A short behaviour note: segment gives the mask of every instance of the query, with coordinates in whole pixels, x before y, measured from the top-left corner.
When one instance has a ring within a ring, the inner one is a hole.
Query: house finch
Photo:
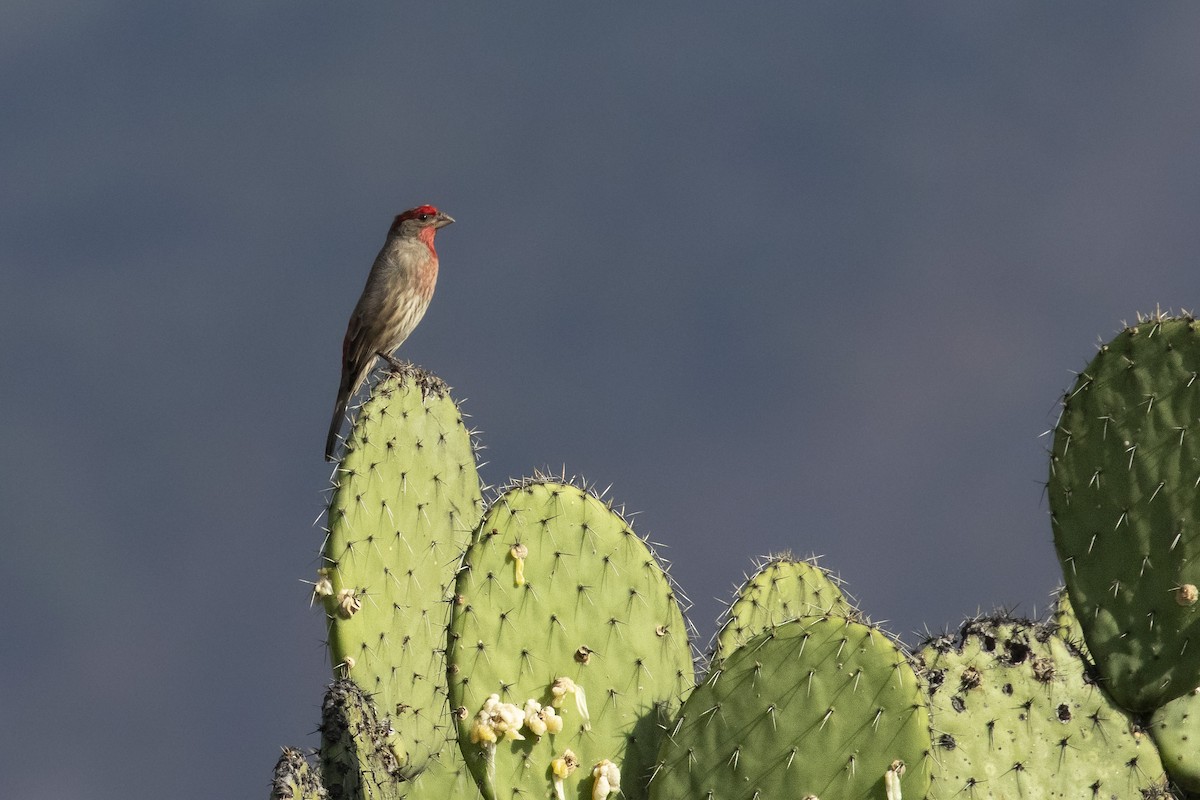
[[[351,315],[343,343],[343,358],[340,385],[326,444],[325,458],[331,462],[343,416],[350,398],[364,383],[378,356],[396,364],[391,354],[408,336],[422,318],[433,295],[438,271],[438,258],[434,245],[435,231],[455,221],[451,217],[429,205],[423,205],[396,216],[383,247],[375,260],[362,293]]]

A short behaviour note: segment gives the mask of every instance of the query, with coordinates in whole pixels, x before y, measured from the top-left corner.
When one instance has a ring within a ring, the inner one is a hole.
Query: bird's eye
[[[428,220],[430,217],[430,215],[426,213],[422,213],[424,214],[419,215],[419,220],[423,222]]]

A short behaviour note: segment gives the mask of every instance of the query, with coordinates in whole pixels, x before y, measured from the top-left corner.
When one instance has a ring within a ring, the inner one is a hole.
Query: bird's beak
[[[453,218],[443,212],[439,212],[436,218],[436,228],[441,228],[455,222]]]

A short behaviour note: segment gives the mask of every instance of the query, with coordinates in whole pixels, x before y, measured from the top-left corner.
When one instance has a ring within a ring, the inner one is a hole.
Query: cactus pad
[[[783,554],[766,559],[744,583],[726,613],[717,635],[713,661],[719,660],[751,638],[781,623],[804,616],[819,616],[828,614],[853,618],[858,613],[842,592],[837,578],[811,560],[799,560]]]
[[[1162,765],[1151,738],[1137,731],[1129,715],[1114,705],[1086,674],[1083,659],[1049,626],[1008,619],[982,619],[965,624],[959,637],[941,637],[926,644],[919,654],[929,694],[938,766],[929,798],[936,800],[1035,797],[1092,800],[1099,798],[1135,798],[1164,784]]]
[[[451,586],[458,561],[479,518],[481,502],[472,441],[458,409],[440,380],[415,368],[391,374],[377,384],[356,418],[344,459],[338,467],[328,515],[329,532],[322,553],[324,564],[317,591],[326,606],[330,650],[336,676],[350,678],[370,697],[380,716],[395,730],[403,752],[401,774],[410,779],[429,763],[453,734],[445,693],[444,649]]]
[[[270,796],[271,800],[328,800],[328,795],[317,773],[313,771],[305,755],[295,748],[285,748],[275,768]]]
[[[624,798],[643,798],[645,779],[656,755],[665,714],[672,712],[694,680],[687,630],[674,590],[655,557],[622,517],[586,490],[562,483],[533,480],[515,486],[490,505],[459,574],[448,654],[450,695],[459,720],[460,745],[485,798],[552,798],[560,790],[575,798],[618,780]],[[606,760],[613,766],[595,769]]]
[[[1158,708],[1151,719],[1149,729],[1158,747],[1165,767],[1174,782],[1190,792],[1200,792],[1200,689],[1196,689]]]
[[[1126,708],[1146,712],[1200,685],[1200,605],[1196,601],[1196,586],[1200,584],[1200,331],[1194,320],[1156,316],[1124,330],[1093,359],[1064,398],[1062,415],[1055,433],[1048,486],[1055,543],[1071,598],[1089,649],[1112,696]]]
[[[924,798],[931,777],[929,717],[915,675],[907,660],[887,635],[861,622],[832,616],[801,618],[766,631],[730,653],[690,695],[661,749],[659,766],[651,785],[652,799],[707,798],[714,800],[743,800],[816,797],[843,800],[881,800],[889,774],[899,775],[904,797]]]
[[[398,800],[403,797],[404,779],[403,768],[407,761],[402,742],[385,720],[380,720],[373,705],[352,680],[339,680],[330,686],[323,703],[321,730],[322,739],[321,758],[325,786],[333,800]]]

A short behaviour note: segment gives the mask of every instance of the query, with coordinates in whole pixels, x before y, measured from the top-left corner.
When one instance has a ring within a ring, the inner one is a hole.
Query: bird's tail
[[[341,426],[350,397],[350,392],[345,388],[340,388],[334,410],[327,438],[325,450],[325,461],[335,461],[334,455]]]

